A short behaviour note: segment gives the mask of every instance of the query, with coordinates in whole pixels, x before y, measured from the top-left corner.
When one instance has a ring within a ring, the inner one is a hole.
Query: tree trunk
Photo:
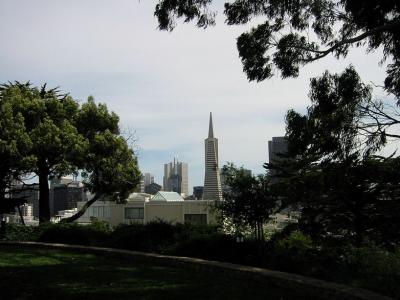
[[[79,211],[74,215],[68,218],[63,219],[59,222],[64,223],[70,223],[77,220],[78,219],[82,216],[83,216],[87,209],[103,195],[99,193],[96,193],[93,198],[85,203],[85,204],[81,209],[80,211]]]
[[[42,223],[49,222],[50,220],[50,214],[49,193],[49,187],[48,180],[49,172],[47,168],[44,167],[39,170],[38,174],[39,178],[39,222]]]
[[[24,227],[26,225],[23,217],[20,205],[17,206],[17,207],[21,222]]]
[[[263,222],[260,222],[260,237],[262,242],[266,241],[265,240],[264,231],[263,225]]]
[[[4,239],[5,238],[6,230],[6,221],[4,219],[3,213],[0,213],[0,240]]]

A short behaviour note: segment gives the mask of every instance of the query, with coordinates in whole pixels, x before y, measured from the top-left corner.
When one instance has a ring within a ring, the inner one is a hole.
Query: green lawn
[[[9,299],[119,299],[223,299],[227,300],[238,299],[300,299],[298,294],[294,295],[284,291],[243,280],[234,280],[225,278],[221,275],[210,273],[197,272],[180,268],[164,266],[141,262],[129,262],[125,260],[87,254],[82,254],[55,250],[19,249],[0,246],[0,299]]]

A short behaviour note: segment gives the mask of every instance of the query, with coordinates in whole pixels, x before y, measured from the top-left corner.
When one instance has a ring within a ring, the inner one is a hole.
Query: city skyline
[[[140,170],[155,175],[155,182],[162,183],[163,165],[168,159],[177,155],[190,166],[189,191],[194,186],[204,185],[203,138],[207,132],[203,125],[209,111],[213,112],[220,142],[220,165],[231,162],[252,170],[254,174],[264,173],[263,164],[268,161],[268,141],[271,137],[285,135],[284,115],[290,107],[304,113],[308,104],[309,78],[320,76],[327,68],[331,73],[343,71],[344,67],[353,64],[362,76],[363,82],[381,85],[385,76],[385,63],[380,68],[381,50],[364,56],[365,49],[351,49],[347,58],[339,60],[329,56],[302,69],[298,78],[281,80],[277,77],[258,83],[248,81],[243,71],[236,47],[236,38],[242,33],[247,31],[253,24],[242,26],[226,26],[222,12],[217,17],[217,25],[206,30],[198,29],[193,23],[181,24],[171,33],[158,31],[154,11],[156,1],[135,1],[121,0],[117,5],[109,1],[96,0],[59,2],[44,0],[29,2],[18,0],[5,0],[0,3],[0,28],[4,28],[2,36],[7,42],[0,49],[0,83],[16,80],[22,82],[30,80],[35,85],[47,84],[50,88],[59,86],[60,90],[83,102],[92,94],[97,102],[103,102],[120,116],[123,132],[136,131],[136,145]],[[215,2],[215,10],[223,12],[223,2]],[[386,94],[374,87],[375,96],[384,98]],[[38,36],[42,37],[40,44],[35,41]]]

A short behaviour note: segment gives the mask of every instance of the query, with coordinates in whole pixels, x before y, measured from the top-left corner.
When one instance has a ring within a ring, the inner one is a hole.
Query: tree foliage
[[[276,187],[285,198],[286,204],[300,207],[302,214],[300,222],[304,229],[315,236],[338,236],[349,239],[359,245],[367,240],[382,243],[399,242],[398,230],[400,225],[396,218],[400,210],[400,201],[399,194],[400,178],[397,170],[400,159],[395,157],[384,158],[373,154],[385,141],[372,145],[361,136],[360,123],[364,122],[364,107],[370,103],[370,88],[362,83],[357,73],[351,67],[339,75],[332,75],[326,72],[323,76],[312,80],[310,94],[311,104],[305,116],[291,110],[286,116],[289,151],[286,159],[278,163],[267,165],[267,168],[278,169],[279,180]]]
[[[224,12],[227,25],[235,25],[246,24],[256,18],[258,24],[248,32],[241,34],[237,41],[237,46],[244,70],[250,80],[261,81],[271,77],[279,70],[282,77],[297,77],[302,66],[330,55],[340,58],[346,57],[350,48],[365,46],[368,53],[382,47],[383,53],[382,61],[390,57],[391,61],[387,68],[387,76],[385,82],[386,90],[400,97],[400,6],[396,0],[372,1],[344,0],[340,1],[326,0],[292,0],[284,1],[262,0],[236,0],[225,4]],[[215,12],[211,11],[212,0],[159,0],[155,12],[161,30],[173,30],[176,18],[183,18],[185,22],[196,20],[198,26],[204,28],[215,23]]]
[[[239,168],[232,164],[228,164],[223,167],[222,172],[225,179],[225,183],[228,187],[224,192],[224,200],[216,204],[223,217],[231,220],[233,224],[239,227],[248,226],[253,229],[257,239],[262,240],[264,236],[263,226],[269,221],[270,216],[277,208],[277,199],[273,197],[269,189],[267,179],[264,175],[253,176],[246,171],[243,167]]]
[[[0,119],[0,203],[0,214],[14,210],[16,206],[21,205],[24,201],[24,199],[13,197],[12,188],[13,183],[21,179],[21,176],[28,170],[29,170],[34,162],[34,158],[28,154],[32,146],[30,139],[25,129],[25,125],[21,114],[14,115],[12,107],[4,98],[0,92],[0,113],[2,117]]]

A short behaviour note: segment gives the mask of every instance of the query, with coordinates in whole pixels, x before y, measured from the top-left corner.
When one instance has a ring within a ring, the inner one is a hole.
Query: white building
[[[80,223],[89,223],[92,217],[105,221],[112,225],[137,223],[144,224],[152,221],[161,220],[174,224],[179,223],[212,224],[216,223],[216,217],[213,209],[214,201],[204,200],[184,200],[180,195],[175,192],[167,192],[161,191],[152,197],[148,194],[140,193],[132,193],[125,204],[120,204],[110,201],[97,201],[88,208],[86,212],[78,221]],[[86,203],[84,202],[78,202],[78,210]]]

